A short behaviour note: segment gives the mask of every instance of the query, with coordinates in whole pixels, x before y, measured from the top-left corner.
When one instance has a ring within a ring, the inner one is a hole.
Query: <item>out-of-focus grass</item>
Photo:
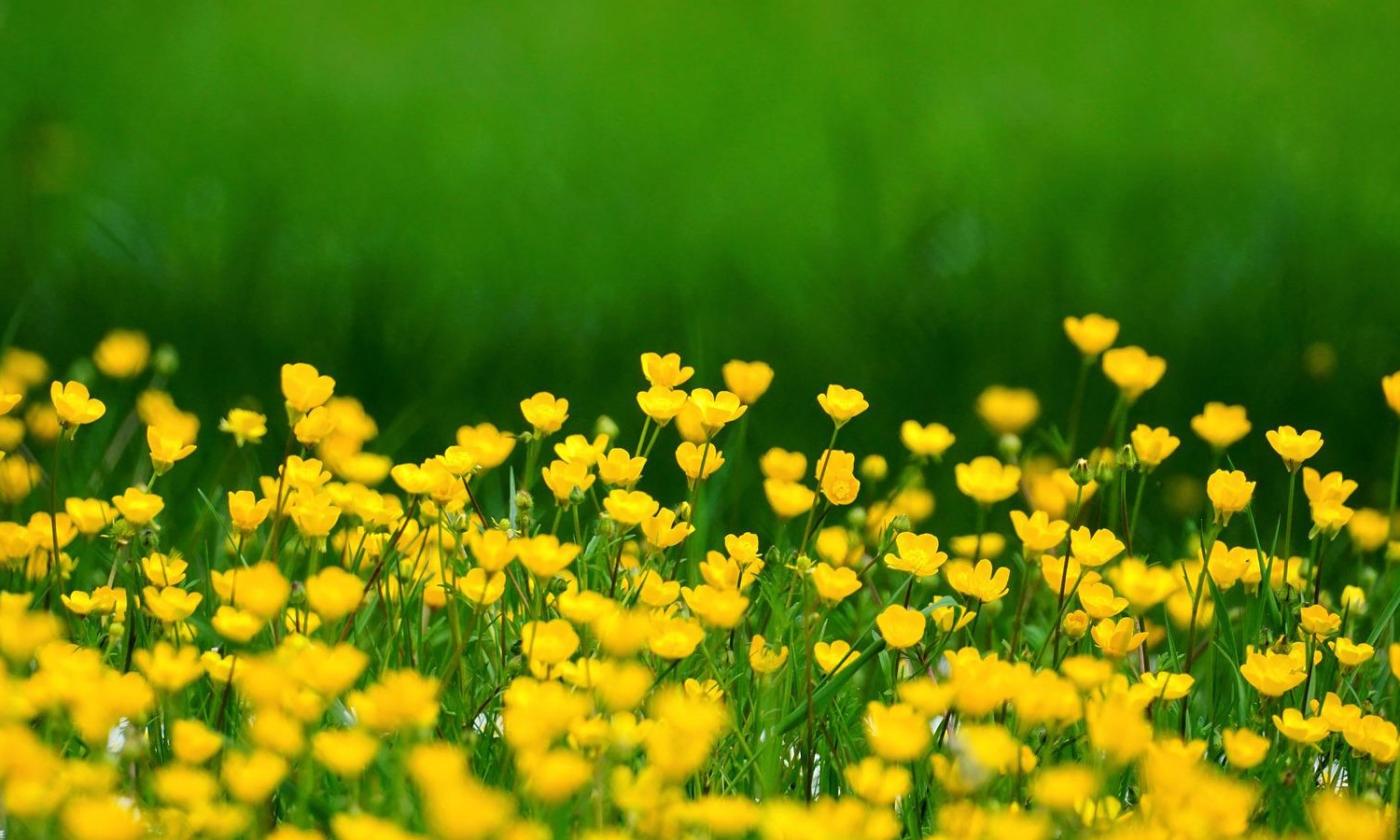
[[[1122,318],[1126,337],[1168,357],[1171,370],[1141,412],[1185,435],[1187,417],[1208,398],[1246,402],[1260,428],[1288,421],[1326,431],[1331,465],[1378,480],[1380,442],[1349,432],[1380,427],[1379,375],[1400,365],[1395,326],[1400,312],[1400,101],[1391,94],[1400,9],[1381,3],[1007,4],[973,10],[929,3],[383,4],[364,2],[189,4],[63,2],[0,4],[0,279],[7,301],[25,301],[17,340],[64,361],[87,351],[109,325],[136,325],[178,345],[187,364],[175,396],[210,417],[233,389],[269,393],[281,360],[314,360],[380,413],[408,405],[420,440],[437,444],[458,420],[514,417],[514,402],[535,386],[571,396],[577,416],[630,411],[641,349],[682,350],[712,383],[726,357],[767,358],[779,369],[757,440],[818,448],[825,434],[812,396],[830,380],[865,388],[877,419],[853,427],[849,442],[891,448],[902,415],[956,419],[973,447],[966,406],[989,380],[1048,387],[1075,363],[1057,328],[1061,315],[1095,308]],[[1314,340],[1336,350],[1335,371],[1308,376],[1301,359]],[[1063,417],[1069,394],[1041,391],[1051,416]]]

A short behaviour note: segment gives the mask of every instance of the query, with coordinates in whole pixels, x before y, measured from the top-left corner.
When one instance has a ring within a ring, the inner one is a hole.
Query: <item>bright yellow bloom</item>
[[[1102,355],[1102,366],[1105,374],[1120,390],[1124,398],[1129,402],[1133,402],[1158,383],[1166,371],[1167,365],[1163,358],[1150,355],[1142,348],[1135,345],[1109,350]]]
[[[202,593],[190,592],[175,586],[169,586],[161,588],[146,586],[143,590],[143,604],[148,612],[162,622],[169,624],[183,621],[191,616],[203,599]]]
[[[813,645],[813,656],[818,665],[824,673],[829,673],[846,668],[858,659],[858,654],[853,653],[851,645],[843,640],[837,640],[830,643],[819,641]]]
[[[181,719],[174,722],[170,730],[171,748],[178,760],[190,765],[202,764],[214,756],[223,745],[223,736],[207,727],[199,720]]]
[[[888,806],[907,794],[911,788],[911,775],[908,769],[898,766],[888,766],[875,757],[867,757],[860,762],[848,765],[845,769],[845,776],[851,791],[871,804],[883,806]]]
[[[1255,482],[1248,481],[1246,475],[1241,471],[1216,470],[1207,480],[1207,494],[1214,508],[1216,523],[1227,524],[1233,515],[1242,511],[1250,504],[1255,486]]]
[[[1105,618],[1093,626],[1091,633],[1094,642],[1105,655],[1115,658],[1121,658],[1130,652],[1137,649],[1147,638],[1147,632],[1137,632],[1135,620],[1123,617],[1116,622],[1111,619]]]
[[[1270,651],[1260,653],[1251,647],[1246,653],[1246,661],[1239,669],[1242,676],[1258,691],[1265,696],[1278,697],[1293,689],[1306,679],[1307,673],[1304,663],[1287,654]]]
[[[807,512],[815,501],[816,495],[814,491],[797,482],[766,479],[764,483],[765,496],[774,512],[780,519],[790,519]]]
[[[249,753],[229,753],[225,756],[221,774],[225,787],[234,799],[249,805],[258,804],[267,800],[286,775],[289,767],[286,759],[275,753],[259,750]]]
[[[725,362],[721,372],[726,389],[736,394],[742,403],[749,405],[756,403],[770,387],[774,376],[773,368],[765,362],[759,361],[746,362],[738,359]]]
[[[1281,717],[1278,713],[1272,716],[1275,727],[1288,739],[1305,744],[1315,744],[1331,734],[1326,722],[1320,717],[1305,718],[1297,708],[1285,708]]]
[[[1091,313],[1079,318],[1071,316],[1064,319],[1063,326],[1066,335],[1085,357],[1095,357],[1109,348],[1117,340],[1120,324],[1115,320],[1095,313]]]
[[[681,357],[676,353],[661,355],[654,352],[648,352],[641,355],[641,367],[644,376],[653,387],[674,388],[688,381],[694,374],[694,368],[682,364]]]
[[[1159,672],[1157,673],[1143,673],[1140,677],[1140,682],[1150,693],[1152,698],[1171,701],[1180,699],[1186,696],[1194,686],[1195,679],[1189,674],[1181,673]]]
[[[887,567],[895,571],[905,572],[921,578],[927,578],[937,573],[947,561],[949,555],[939,550],[938,538],[930,534],[917,534],[913,532],[901,532],[896,536],[895,543],[898,554],[885,554],[884,561]]]
[[[1400,415],[1400,371],[1398,371],[1382,378],[1382,389],[1387,405],[1398,415]]]
[[[1070,547],[1073,558],[1085,567],[1096,568],[1111,561],[1125,550],[1125,545],[1108,529],[1093,531],[1086,527],[1075,528],[1070,535]]]
[[[906,420],[901,424],[900,431],[901,442],[915,456],[922,457],[941,458],[944,453],[956,441],[956,437],[942,423],[933,423],[922,425],[914,420]]]
[[[250,490],[229,491],[227,500],[231,521],[235,529],[246,534],[255,531],[273,510],[273,501],[269,499],[258,500]]]
[[[1077,592],[1077,596],[1081,605],[1091,618],[1098,620],[1110,618],[1122,612],[1128,605],[1127,599],[1117,595],[1109,585],[1101,582],[1092,582],[1081,585]]]
[[[1319,604],[1312,604],[1302,608],[1299,617],[1299,627],[1319,640],[1327,638],[1337,632],[1341,626],[1341,616],[1331,612]]]
[[[1227,759],[1231,766],[1243,770],[1251,769],[1261,763],[1267,755],[1271,745],[1270,739],[1247,729],[1228,729],[1221,732],[1222,745]]]
[[[112,503],[125,519],[132,524],[139,526],[147,524],[164,509],[164,501],[160,496],[142,491],[136,488],[128,488],[119,496],[113,498]]]
[[[926,618],[920,611],[904,607],[898,604],[891,604],[877,616],[876,621],[881,636],[891,648],[904,649],[917,644],[923,639],[926,629]]]
[[[202,675],[204,671],[197,649],[188,646],[177,649],[166,641],[156,642],[153,648],[136,650],[133,655],[133,662],[154,688],[167,693],[177,692]]]
[[[995,433],[1019,435],[1038,418],[1040,411],[1039,399],[1028,389],[992,385],[981,392],[976,401],[975,410],[984,423]]]
[[[637,401],[640,408],[652,421],[664,426],[677,416],[687,406],[689,398],[684,391],[668,388],[653,387],[645,391],[638,392]]]
[[[1164,427],[1153,428],[1143,424],[1138,424],[1131,433],[1131,442],[1138,460],[1149,469],[1154,468],[1177,450],[1181,440],[1174,436]]]
[[[320,618],[326,621],[336,621],[348,615],[357,608],[364,596],[366,585],[358,576],[338,566],[328,566],[306,580],[305,585],[307,601]]]
[[[728,629],[734,628],[743,616],[750,602],[739,590],[717,588],[708,584],[702,584],[694,588],[682,587],[682,597],[693,614],[708,625]]]
[[[76,381],[61,383],[56,381],[51,384],[50,393],[51,401],[61,423],[66,428],[72,428],[94,422],[105,414],[106,408],[102,401],[91,397],[86,386]]]
[[[763,635],[755,634],[751,640],[748,656],[751,668],[760,675],[770,674],[780,669],[788,661],[789,651],[788,646],[782,646],[778,651],[769,647]]]
[[[195,451],[195,445],[186,443],[182,437],[172,434],[166,429],[156,426],[148,426],[146,432],[147,441],[151,460],[156,475],[160,475],[168,471],[177,461],[182,460]]]
[[[1201,414],[1194,416],[1191,421],[1191,428],[1199,437],[1217,450],[1223,450],[1237,442],[1248,434],[1251,428],[1245,407],[1240,405],[1230,405],[1220,402],[1207,402]]]
[[[549,621],[529,621],[521,628],[521,643],[522,651],[528,659],[548,665],[556,665],[568,659],[577,650],[580,640],[572,625],[565,619],[557,619]]]
[[[1368,661],[1374,656],[1375,650],[1373,646],[1367,643],[1357,643],[1343,636],[1330,644],[1339,662],[1346,668],[1353,668],[1361,665]]]
[[[138,331],[120,329],[109,332],[101,341],[93,353],[93,360],[98,369],[105,375],[118,379],[131,379],[143,372],[149,362],[151,350],[149,341],[145,334]]]
[[[691,482],[707,478],[719,469],[725,462],[723,455],[713,444],[705,443],[698,445],[689,441],[683,441],[678,445],[675,455],[677,463]]]
[[[281,389],[289,410],[295,417],[299,417],[315,408],[324,404],[331,398],[336,384],[333,378],[323,375],[312,365],[305,363],[283,364],[281,371]]]
[[[647,459],[640,456],[634,457],[624,449],[614,447],[603,457],[598,460],[596,464],[599,476],[605,484],[627,488],[633,486],[640,478]]]
[[[219,427],[220,431],[233,435],[236,445],[240,447],[249,442],[255,444],[260,443],[267,431],[266,418],[263,414],[245,409],[236,408],[230,410],[226,416],[220,420]]]
[[[865,726],[867,737],[873,752],[887,761],[903,763],[920,758],[928,747],[932,736],[927,719],[908,704],[900,703],[888,706],[871,700],[866,709]]]
[[[536,433],[543,436],[552,434],[560,429],[568,417],[569,403],[568,399],[558,398],[547,392],[538,392],[520,403],[521,412],[527,422],[531,424]]]
[[[811,578],[820,598],[830,603],[838,603],[863,587],[854,569],[847,567],[836,568],[824,562],[815,565],[811,572]]]
[[[960,561],[946,566],[945,576],[952,588],[961,593],[984,602],[996,601],[1005,596],[1008,591],[1010,569],[1005,567],[997,568],[986,558],[977,561],[975,565]]]
[[[1053,520],[1043,511],[1035,511],[1029,516],[1018,510],[1012,510],[1010,516],[1014,530],[1028,553],[1038,553],[1047,551],[1063,543],[1069,529],[1069,523],[1061,520]]]
[[[1287,469],[1291,472],[1297,469],[1300,464],[1317,454],[1323,444],[1321,433],[1315,430],[1309,430],[1299,433],[1294,427],[1285,425],[1265,433],[1270,445],[1283,460]]]
[[[513,542],[517,558],[537,578],[549,578],[558,574],[570,565],[582,550],[580,546],[570,543],[562,542],[552,535],[544,534],[529,538],[522,538]]]
[[[1021,471],[1017,466],[1003,465],[996,457],[980,456],[968,463],[955,465],[955,474],[958,490],[983,505],[991,505],[1007,499],[1017,491],[1021,477]]]
[[[869,405],[864,396],[859,390],[846,388],[832,383],[824,393],[818,395],[817,400],[823,411],[840,427],[868,409]]]
[[[594,485],[596,478],[590,471],[589,466],[579,463],[571,463],[561,460],[555,460],[541,470],[543,480],[557,501],[563,504],[570,504],[576,494],[585,494]]]
[[[631,491],[618,489],[610,492],[603,502],[604,509],[608,517],[622,525],[629,527],[638,525],[654,516],[659,509],[659,503],[647,493],[640,491]]]
[[[663,509],[641,523],[643,534],[650,545],[663,550],[679,544],[695,531],[690,523],[682,521],[678,522],[675,510]]]

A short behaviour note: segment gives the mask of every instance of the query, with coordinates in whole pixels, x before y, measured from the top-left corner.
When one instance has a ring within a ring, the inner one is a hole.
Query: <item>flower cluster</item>
[[[1327,462],[1324,434],[1283,424],[1263,434],[1278,461],[1238,465],[1231,450],[1254,431],[1245,407],[1207,402],[1189,429],[1215,467],[1193,480],[1204,506],[1194,514],[1167,491],[1161,467],[1189,442],[1139,416],[1168,362],[1120,339],[1117,321],[1093,314],[1064,321],[1079,379],[1065,431],[1045,419],[1034,391],[996,385],[980,393],[966,431],[919,417],[892,428],[900,459],[842,449],[842,432],[872,409],[861,391],[833,383],[812,402],[831,422],[824,449],[749,449],[775,371],[764,362],[729,361],[709,388],[677,354],[642,354],[633,438],[607,418],[576,432],[569,400],[541,391],[519,402],[520,417],[460,426],[444,447],[421,459],[374,451],[380,428],[366,408],[310,363],[284,364],[276,412],[246,398],[211,422],[175,403],[176,355],[134,331],[113,331],[92,352],[86,381],[52,381],[42,356],[10,347],[0,366],[0,829],[6,836],[278,838],[852,838],[1251,837],[1394,838],[1400,790],[1399,520],[1400,435],[1387,495],[1375,500]],[[1116,397],[1096,446],[1079,446],[1095,368]],[[937,518],[931,484],[945,470],[957,492]],[[1400,417],[1400,372],[1381,381],[1384,401]]]

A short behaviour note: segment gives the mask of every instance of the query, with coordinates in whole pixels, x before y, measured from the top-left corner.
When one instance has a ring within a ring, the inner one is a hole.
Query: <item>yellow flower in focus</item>
[[[1160,672],[1156,673],[1143,673],[1140,677],[1141,684],[1147,688],[1153,698],[1172,701],[1186,697],[1194,685],[1195,679],[1189,674],[1181,673]]]
[[[1207,480],[1207,494],[1214,508],[1215,522],[1226,526],[1233,515],[1242,511],[1250,504],[1255,486],[1255,482],[1250,482],[1242,471],[1216,470]]]
[[[229,491],[227,500],[231,521],[235,529],[246,534],[255,531],[272,511],[273,503],[271,499],[258,500],[250,490]]]
[[[1272,719],[1277,730],[1290,740],[1304,744],[1315,744],[1327,737],[1331,733],[1326,721],[1319,717],[1305,718],[1297,708],[1285,708],[1281,716],[1275,713]]]
[[[687,406],[689,398],[684,391],[668,388],[653,387],[645,391],[638,392],[637,397],[638,404],[643,413],[653,421],[664,426],[677,416]]]
[[[326,403],[333,394],[336,382],[333,378],[323,375],[312,365],[305,363],[283,364],[281,371],[281,389],[289,411],[297,418]]]
[[[1178,448],[1181,440],[1174,436],[1164,427],[1153,428],[1143,424],[1138,424],[1131,433],[1131,440],[1134,451],[1140,462],[1150,470],[1158,466]]]
[[[863,587],[854,569],[847,567],[836,568],[824,562],[815,565],[811,572],[811,578],[819,596],[829,603],[838,603]]]
[[[160,496],[142,491],[136,488],[127,488],[122,495],[113,498],[112,503],[125,519],[132,524],[139,526],[147,524],[164,509],[164,501]]]
[[[852,664],[858,659],[858,655],[852,652],[851,644],[843,640],[837,640],[830,643],[819,641],[813,645],[813,657],[824,674],[842,670]]]
[[[755,403],[768,391],[774,377],[773,368],[765,362],[759,361],[748,362],[735,359],[725,363],[721,370],[726,389],[736,394],[742,403],[749,406]]]
[[[789,654],[788,646],[782,646],[778,651],[769,647],[763,635],[755,634],[751,641],[748,656],[751,668],[760,675],[766,675],[777,671],[787,662]]]
[[[968,463],[955,465],[956,481],[959,491],[981,504],[989,506],[1004,500],[1017,492],[1021,477],[1021,470],[1016,466],[1004,465],[993,456],[979,456]]]
[[[186,443],[182,437],[172,434],[166,429],[156,426],[148,426],[146,432],[147,441],[151,460],[156,475],[164,474],[178,461],[182,460],[194,452],[196,448],[195,444]]]
[[[76,381],[61,383],[56,381],[51,384],[50,395],[53,406],[63,427],[72,428],[94,422],[105,414],[106,408],[102,401],[91,397],[86,386]]]
[[[1043,553],[1063,543],[1070,527],[1069,523],[1061,520],[1053,520],[1043,511],[1035,511],[1029,516],[1018,510],[1012,510],[1010,516],[1014,530],[1028,554]]]
[[[916,645],[923,639],[926,629],[926,618],[920,611],[904,607],[898,604],[891,604],[877,616],[876,621],[880,634],[890,648],[903,649]]]
[[[946,563],[948,556],[945,552],[940,551],[938,538],[930,534],[917,534],[913,532],[901,532],[896,536],[895,543],[898,554],[886,554],[884,558],[885,565],[892,570],[908,573],[920,578],[927,578],[937,573]]]
[[[148,365],[151,351],[150,343],[145,334],[138,331],[119,329],[110,332],[101,340],[93,354],[93,362],[104,375],[117,379],[131,379],[142,373]]]
[[[751,601],[738,590],[717,588],[708,584],[702,584],[694,588],[682,587],[682,597],[692,613],[707,625],[728,629],[734,628],[742,618]]]
[[[1142,394],[1156,385],[1165,373],[1167,365],[1163,358],[1150,355],[1142,348],[1135,345],[1109,350],[1102,355],[1102,366],[1105,374],[1119,389],[1125,400],[1131,403],[1137,400]]]
[[[707,478],[719,469],[725,462],[723,455],[713,444],[705,443],[698,445],[689,441],[683,441],[678,445],[675,455],[677,463],[691,482]]]
[[[1217,451],[1222,451],[1233,446],[1249,433],[1250,428],[1249,417],[1243,405],[1227,405],[1221,402],[1208,402],[1202,412],[1191,418],[1191,431]]]
[[[1260,653],[1251,647],[1246,654],[1246,662],[1239,667],[1240,673],[1259,693],[1269,697],[1278,697],[1293,689],[1306,679],[1307,673],[1304,663],[1287,654],[1270,651]]]
[[[640,491],[631,491],[618,489],[610,492],[603,502],[604,509],[608,517],[622,525],[630,527],[638,525],[654,516],[659,509],[659,503],[647,493]]]
[[[939,459],[955,443],[956,438],[947,427],[940,423],[921,424],[914,420],[906,420],[900,425],[900,440],[913,456]]]
[[[1094,642],[1105,655],[1115,658],[1121,658],[1130,652],[1137,649],[1147,638],[1147,632],[1137,632],[1135,620],[1128,618],[1123,618],[1115,622],[1111,619],[1105,618],[1094,625],[1091,634]]]
[[[708,389],[700,388],[691,391],[689,395],[689,403],[697,412],[696,418],[707,439],[712,438],[726,425],[737,420],[745,414],[747,408],[734,393],[722,390],[716,393]]]
[[[520,409],[525,420],[530,423],[537,435],[546,436],[557,432],[568,418],[569,403],[567,399],[557,398],[548,392],[539,392],[520,402]]]
[[[985,389],[976,400],[975,409],[980,419],[994,432],[1000,435],[1019,435],[1038,418],[1040,411],[1039,399],[1028,389],[992,385]]]
[[[1375,650],[1373,646],[1367,643],[1357,643],[1348,638],[1342,637],[1333,642],[1329,643],[1337,658],[1344,668],[1355,668],[1370,660],[1374,656]]]
[[[597,461],[598,475],[605,484],[630,488],[640,479],[647,458],[639,456],[634,457],[624,449],[614,448]]]
[[[1231,766],[1241,770],[1251,769],[1261,763],[1267,755],[1271,745],[1270,739],[1247,729],[1227,729],[1221,731],[1221,741],[1227,760]]]
[[[641,368],[644,376],[653,387],[673,388],[686,382],[694,375],[694,368],[683,365],[678,353],[670,353],[663,355],[653,352],[646,352],[641,355]]]
[[[202,593],[190,592],[174,586],[160,588],[145,586],[142,593],[143,597],[142,602],[148,612],[163,623],[170,624],[183,621],[191,616],[203,599]]]
[[[1320,604],[1312,604],[1302,608],[1299,615],[1299,625],[1303,631],[1313,636],[1319,641],[1337,633],[1341,626],[1341,616],[1331,612]]]
[[[1321,433],[1315,430],[1309,430],[1299,433],[1294,427],[1286,425],[1266,432],[1266,438],[1273,449],[1283,460],[1288,471],[1293,472],[1305,461],[1316,455],[1323,445]]]
[[[643,533],[648,544],[663,550],[679,544],[694,532],[694,527],[688,522],[678,522],[675,510],[663,509],[641,523]]]
[[[1006,567],[995,568],[990,560],[984,558],[973,564],[961,562],[951,564],[946,568],[945,576],[950,586],[956,591],[985,603],[998,600],[1007,594],[1010,575],[1010,569]]]
[[[1081,318],[1070,316],[1063,319],[1063,327],[1066,335],[1085,357],[1096,357],[1112,346],[1117,339],[1120,326],[1116,320],[1091,312]]]
[[[580,546],[570,543],[563,543],[552,535],[544,534],[529,538],[522,538],[513,542],[516,556],[530,573],[538,578],[550,578],[560,573],[572,563],[581,550]]]
[[[869,405],[864,396],[859,390],[846,388],[832,383],[824,393],[818,395],[817,400],[821,408],[835,423],[838,428],[868,409]]]
[[[1077,591],[1077,596],[1080,603],[1089,616],[1096,620],[1107,619],[1117,615],[1127,608],[1128,603],[1127,599],[1117,595],[1109,585],[1101,582],[1083,583]]]

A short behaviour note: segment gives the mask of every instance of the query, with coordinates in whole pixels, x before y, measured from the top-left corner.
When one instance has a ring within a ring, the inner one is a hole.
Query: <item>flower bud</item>
[[[595,436],[602,435],[607,437],[611,440],[617,440],[620,434],[620,429],[616,422],[608,415],[600,415],[595,422],[594,431]]]
[[[179,354],[175,347],[169,344],[162,344],[156,351],[153,358],[153,366],[156,373],[167,378],[173,376],[179,369]]]
[[[1085,486],[1092,481],[1092,475],[1090,469],[1088,460],[1084,458],[1080,458],[1069,468],[1069,474],[1072,481],[1077,485],[1081,487]]]

